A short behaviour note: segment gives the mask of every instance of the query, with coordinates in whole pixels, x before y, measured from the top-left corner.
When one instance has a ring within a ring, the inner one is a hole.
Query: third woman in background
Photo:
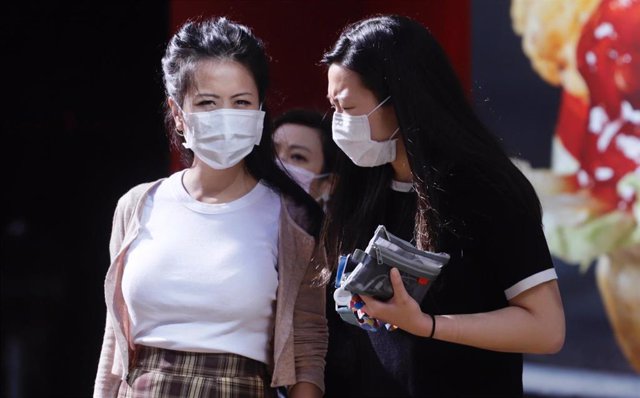
[[[331,121],[320,113],[313,110],[300,108],[287,111],[274,120],[274,142],[279,159],[282,163],[284,169],[326,210],[330,197],[334,163],[336,154],[338,150],[331,137]]]

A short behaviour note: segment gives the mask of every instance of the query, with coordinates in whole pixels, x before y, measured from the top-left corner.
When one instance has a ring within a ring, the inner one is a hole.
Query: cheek
[[[308,141],[304,142],[306,146],[311,149],[311,152],[306,155],[307,161],[305,167],[309,170],[319,175],[322,171],[324,161],[324,157],[321,143],[319,140],[315,141]]]
[[[323,157],[321,156],[315,156],[309,164],[308,169],[316,174],[318,174],[322,173],[323,165]]]
[[[381,108],[376,112],[369,116],[369,123],[370,123],[372,139],[376,141],[384,141],[390,138],[397,127],[397,123],[393,109],[394,108]]]
[[[384,120],[377,114],[375,118],[372,114],[369,118],[369,123],[371,130],[371,139],[375,141],[383,141],[387,139],[389,135],[385,126]]]

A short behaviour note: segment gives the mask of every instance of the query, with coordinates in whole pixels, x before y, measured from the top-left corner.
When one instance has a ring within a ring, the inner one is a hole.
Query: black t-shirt
[[[401,330],[369,332],[346,323],[336,314],[332,295],[334,288],[332,283],[327,292],[327,312],[330,334],[326,370],[326,397],[410,397],[484,396],[489,397],[522,396],[522,354],[498,352],[414,336]],[[508,306],[505,290],[528,277],[553,266],[541,225],[505,197],[499,198],[479,192],[464,192],[468,188],[462,187],[454,195],[471,195],[477,199],[472,209],[460,209],[455,197],[448,198],[448,206],[456,210],[461,224],[440,238],[444,249],[452,257],[421,303],[422,311],[434,314],[459,314],[485,312]],[[391,233],[411,241],[413,236],[416,193],[393,191],[389,193],[385,225]],[[480,189],[477,184],[471,191]]]

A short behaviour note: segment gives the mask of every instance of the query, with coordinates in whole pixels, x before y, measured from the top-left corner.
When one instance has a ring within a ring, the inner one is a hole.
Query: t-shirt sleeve
[[[453,237],[451,246],[454,250],[461,246],[466,257],[473,263],[468,270],[470,277],[481,278],[483,282],[497,294],[504,293],[504,297],[508,300],[537,285],[557,278],[553,263],[544,233],[541,218],[540,209],[535,207],[536,193],[524,176],[518,181],[517,176],[511,188],[503,181],[496,181],[495,173],[484,173],[473,164],[464,164],[451,170],[446,181],[446,189],[442,200],[439,204]]]
[[[495,215],[487,231],[491,240],[486,246],[488,260],[494,262],[493,277],[497,284],[503,291],[508,300],[533,287],[557,277],[541,223],[536,216],[529,214],[511,204],[502,203],[499,209],[495,210]]]

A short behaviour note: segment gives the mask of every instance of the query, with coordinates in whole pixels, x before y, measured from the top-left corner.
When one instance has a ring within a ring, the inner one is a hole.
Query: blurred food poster
[[[551,144],[551,160],[549,168],[534,168],[524,159],[514,159],[534,184],[543,205],[545,232],[552,254],[566,262],[583,268],[595,267],[597,286],[618,344],[625,357],[636,371],[640,372],[640,75],[640,0],[574,0],[570,1],[512,0],[510,6],[512,29],[521,40],[521,47],[533,69],[545,83],[560,88],[561,97]]]

